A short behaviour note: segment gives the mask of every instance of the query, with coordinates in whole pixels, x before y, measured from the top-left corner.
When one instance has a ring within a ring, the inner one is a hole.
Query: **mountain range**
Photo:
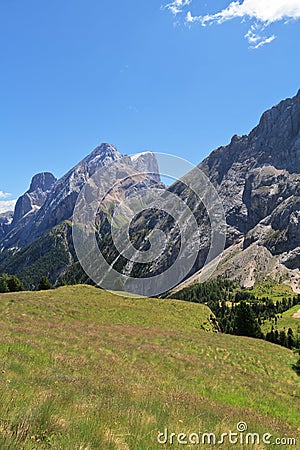
[[[198,167],[210,179],[223,203],[227,225],[225,249],[217,270],[212,276],[222,276],[239,281],[242,286],[250,287],[256,282],[268,279],[287,283],[300,292],[300,90],[295,97],[284,100],[263,114],[259,123],[247,136],[234,136],[229,144],[213,151]],[[46,275],[53,283],[86,281],[87,277],[78,263],[72,240],[72,219],[74,207],[79,194],[88,179],[100,168],[122,159],[122,155],[111,144],[102,144],[58,181],[51,173],[45,172],[34,176],[27,192],[18,199],[14,212],[0,213],[0,273],[6,272],[18,275],[27,288],[34,288],[41,276]],[[165,251],[150,264],[132,264],[128,261],[120,259],[116,263],[121,271],[130,275],[143,274],[150,276],[161,272],[174,263],[180,244],[180,233],[175,224],[163,215],[153,211],[146,211],[137,218],[132,227],[135,237],[135,245],[143,248],[142,240],[148,227],[163,229],[168,244]],[[203,204],[195,199],[189,189],[180,180],[167,188],[170,192],[180,196],[192,209],[200,228],[201,240],[198,257],[192,269],[179,287],[201,280],[203,264],[207,255],[210,242],[210,224]],[[127,156],[125,163],[129,166],[136,164],[143,171],[148,172],[146,183],[148,187],[163,186],[159,177],[150,174],[159,172],[154,153],[148,152],[138,156],[138,162]],[[111,248],[112,244],[108,234],[109,217],[100,214],[99,234],[102,248]],[[145,185],[145,180],[141,183],[126,185],[124,189],[142,189]],[[195,243],[196,236],[191,236],[190,249]]]

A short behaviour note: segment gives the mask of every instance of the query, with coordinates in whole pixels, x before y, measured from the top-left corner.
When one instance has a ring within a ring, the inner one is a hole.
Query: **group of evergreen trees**
[[[261,325],[267,320],[272,320],[276,325],[278,315],[288,310],[294,306],[300,303],[300,296],[299,294],[289,298],[284,298],[280,301],[274,302],[269,297],[257,298],[252,292],[240,290],[236,284],[229,280],[217,279],[217,280],[187,287],[176,293],[176,298],[184,300],[206,304],[212,311],[215,315],[219,324],[221,331],[228,334],[240,335],[265,339],[268,341],[291,349],[296,348],[300,348],[300,340],[299,336],[295,336],[292,329],[279,331],[273,329],[264,336],[261,329]],[[300,369],[300,359],[299,361],[299,371]]]
[[[23,287],[22,283],[17,277],[13,275],[3,274],[4,275],[0,275],[0,293],[15,292],[22,291]]]
[[[14,275],[5,274],[1,274],[3,275],[0,275],[0,293],[15,292],[21,291],[24,290],[23,285],[19,278]],[[47,278],[48,277],[42,276],[40,279],[37,289],[38,290],[43,290],[52,289],[53,287],[52,285]]]
[[[286,347],[290,349],[296,348],[300,347],[300,341],[299,337],[295,336],[293,331],[290,327],[287,332],[286,334],[285,330],[277,331],[279,330],[274,330],[274,326],[273,325],[271,331],[266,334],[265,339],[270,342]]]

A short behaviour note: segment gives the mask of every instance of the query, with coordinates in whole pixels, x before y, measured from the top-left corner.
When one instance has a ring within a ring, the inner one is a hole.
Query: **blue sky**
[[[230,1],[177,0],[173,1],[155,0],[25,0],[0,0],[0,138],[1,160],[0,203],[16,198],[28,188],[32,174],[49,170],[59,177],[102,142],[109,142],[117,146],[121,153],[133,153],[148,150],[172,153],[197,164],[216,147],[228,143],[232,135],[248,133],[257,123],[262,112],[284,98],[295,95],[300,86],[300,61],[296,50],[300,41],[300,0],[242,0],[232,5]],[[276,8],[270,11],[270,3],[276,4]]]

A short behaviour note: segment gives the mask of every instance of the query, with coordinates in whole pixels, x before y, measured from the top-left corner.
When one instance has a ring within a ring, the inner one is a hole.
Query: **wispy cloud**
[[[224,9],[214,14],[198,15],[193,15],[191,11],[187,11],[186,5],[182,1],[176,6],[175,2],[166,6],[173,12],[170,7],[171,6],[177,7],[178,11],[175,13],[186,12],[186,22],[191,24],[197,22],[204,26],[216,24],[221,24],[227,21],[237,18],[254,21],[245,36],[252,48],[258,48],[273,41],[277,37],[273,34],[267,36],[264,32],[268,26],[276,22],[294,20],[300,19],[300,0],[245,0],[243,1],[233,1]],[[190,0],[188,4],[192,4]]]
[[[2,199],[10,197],[11,195],[10,193],[6,193],[0,190],[0,199]]]
[[[251,48],[256,49],[262,47],[262,46],[270,43],[277,38],[274,34],[270,36],[269,37],[261,33],[263,33],[264,32],[265,26],[257,24],[253,24],[250,28],[244,37],[248,40],[249,43]]]
[[[172,14],[176,16],[178,14],[183,12],[184,8],[190,4],[192,0],[174,0],[173,2],[169,3],[162,8],[167,9],[172,12]]]
[[[16,200],[4,200],[0,201],[0,214],[5,212],[12,211],[14,210],[16,202]]]

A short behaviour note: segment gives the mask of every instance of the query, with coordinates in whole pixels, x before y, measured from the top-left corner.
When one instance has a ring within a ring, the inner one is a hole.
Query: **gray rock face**
[[[235,135],[230,144],[215,151],[199,166],[215,184],[224,205],[229,231],[227,241],[228,246],[234,244],[238,238],[246,237],[244,248],[256,241],[263,245],[274,254],[293,251],[293,261],[298,261],[294,254],[300,243],[299,206],[300,184],[300,90],[294,98],[285,100],[263,114],[259,124],[248,136],[239,137]]]
[[[29,191],[27,192],[31,193],[40,191],[45,192],[49,191],[57,180],[55,176],[52,174],[47,172],[43,172],[33,176],[30,186]]]
[[[41,207],[44,203],[46,199],[48,194],[56,181],[57,181],[55,177],[51,173],[43,172],[45,173],[40,173],[34,176],[32,179],[29,190],[23,195],[19,198],[16,204],[13,218],[12,227],[16,225],[25,215]]]

